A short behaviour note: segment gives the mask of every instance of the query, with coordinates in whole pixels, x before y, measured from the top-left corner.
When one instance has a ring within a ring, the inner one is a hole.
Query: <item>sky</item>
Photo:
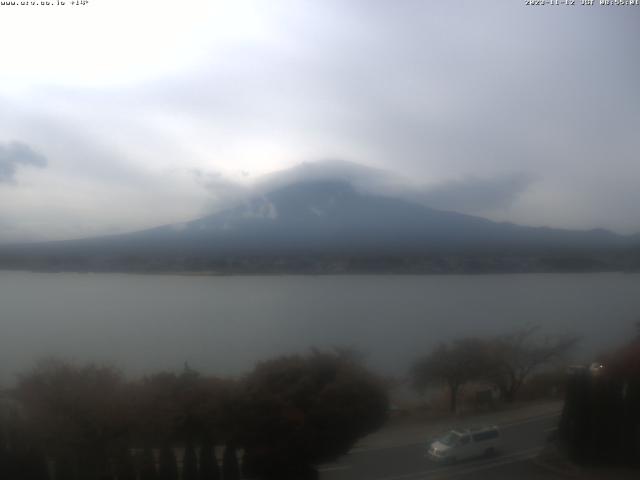
[[[0,243],[71,238],[122,232],[196,218],[224,207],[278,179],[330,176],[345,177],[372,191],[400,193],[426,205],[522,224],[585,229],[600,227],[623,233],[640,233],[639,190],[640,64],[637,60],[640,6],[529,6],[514,0],[440,2],[420,0],[89,0],[85,5],[56,5],[0,5],[0,137]]]

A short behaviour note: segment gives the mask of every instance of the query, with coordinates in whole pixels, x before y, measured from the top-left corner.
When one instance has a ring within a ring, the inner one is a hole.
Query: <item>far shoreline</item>
[[[209,271],[160,271],[110,270],[41,270],[19,269],[6,269],[0,268],[0,273],[60,274],[93,275],[123,275],[157,277],[297,277],[361,277],[368,276],[427,277],[444,277],[465,276],[482,277],[540,275],[610,275],[614,274],[631,275],[638,275],[640,271],[612,270],[586,271],[555,271],[551,270],[529,271],[496,271],[478,272],[468,271],[432,272],[392,271],[344,271],[338,272],[322,271],[312,272],[290,271],[273,272],[257,271],[241,271],[231,272]]]

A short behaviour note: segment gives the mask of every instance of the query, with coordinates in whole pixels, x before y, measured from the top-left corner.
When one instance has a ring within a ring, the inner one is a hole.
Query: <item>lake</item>
[[[553,274],[421,276],[399,275],[329,276],[201,276],[0,272],[0,273],[0,383],[12,383],[16,373],[25,370],[41,357],[51,355],[82,361],[108,362],[136,375],[158,369],[181,369],[185,361],[194,368],[219,375],[236,375],[248,371],[255,362],[282,353],[303,352],[312,347],[353,346],[366,353],[369,365],[388,374],[403,374],[415,356],[428,350],[438,342],[466,335],[486,335],[507,332],[527,324],[538,324],[544,333],[579,333],[583,338],[578,355],[586,359],[599,350],[616,345],[635,333],[634,322],[640,318],[640,275],[620,274]]]

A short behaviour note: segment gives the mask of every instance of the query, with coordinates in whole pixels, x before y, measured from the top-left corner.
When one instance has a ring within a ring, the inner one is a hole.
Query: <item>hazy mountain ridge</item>
[[[521,226],[510,223],[500,223],[464,214],[437,210],[396,198],[360,193],[345,181],[306,181],[281,187],[230,209],[182,224],[167,225],[130,234],[0,248],[0,267],[55,270],[182,271],[257,272],[298,272],[407,271],[427,272],[583,270],[634,269],[634,249],[640,244],[638,236],[624,236],[602,229],[580,231]]]

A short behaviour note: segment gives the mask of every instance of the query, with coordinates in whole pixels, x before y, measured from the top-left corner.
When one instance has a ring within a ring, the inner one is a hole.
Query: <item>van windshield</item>
[[[460,435],[455,432],[451,431],[453,432],[449,432],[445,435],[440,438],[439,437],[440,444],[441,443],[447,446],[454,446],[458,444],[460,440]]]

